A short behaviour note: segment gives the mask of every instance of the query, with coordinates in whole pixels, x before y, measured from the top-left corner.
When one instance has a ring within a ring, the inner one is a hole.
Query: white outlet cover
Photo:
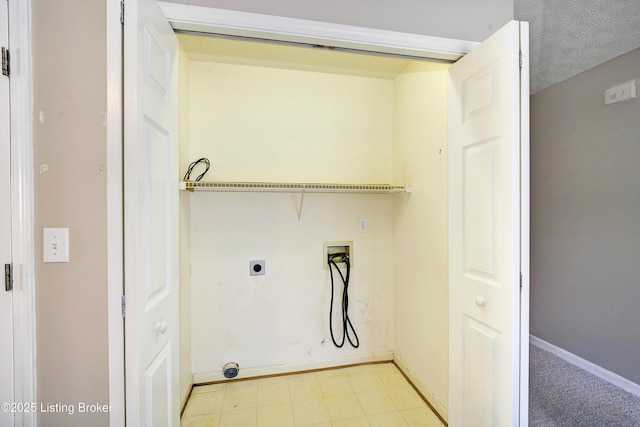
[[[366,217],[359,217],[358,220],[358,224],[359,232],[364,233],[368,232],[368,218]]]
[[[634,79],[610,88],[605,91],[605,105],[609,105],[625,101],[636,98],[636,80]]]
[[[69,228],[43,228],[43,263],[64,263],[69,262]]]

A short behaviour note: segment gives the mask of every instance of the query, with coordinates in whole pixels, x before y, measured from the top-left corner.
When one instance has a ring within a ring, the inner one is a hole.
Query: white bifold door
[[[528,280],[528,93],[522,94],[528,87],[528,57],[526,24],[512,21],[451,67],[449,71],[449,266],[449,340],[450,360],[449,426],[511,426],[526,425],[527,388],[528,374],[521,371],[521,361],[527,370],[528,344],[528,286],[521,287],[521,276]]]
[[[145,427],[179,426],[179,408],[178,227],[178,181],[177,38],[158,6],[155,0],[127,0],[126,7],[124,45],[124,198],[125,286],[126,308],[125,328],[126,378],[126,413],[127,425]]]

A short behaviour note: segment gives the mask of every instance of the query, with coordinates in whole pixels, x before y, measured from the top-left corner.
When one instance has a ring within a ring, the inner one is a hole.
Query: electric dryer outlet
[[[265,275],[266,271],[265,266],[265,260],[256,260],[254,261],[250,261],[250,276]]]

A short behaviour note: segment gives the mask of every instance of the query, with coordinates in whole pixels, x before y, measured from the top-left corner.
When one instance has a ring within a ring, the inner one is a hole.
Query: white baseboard
[[[534,345],[557,356],[562,359],[600,378],[636,396],[640,397],[640,385],[637,384],[623,377],[597,365],[576,355],[530,334],[530,344]]]
[[[181,394],[180,407],[181,411],[184,409],[190,396],[193,385],[193,376],[191,376],[191,381],[187,383],[185,388],[184,389]]]
[[[393,352],[385,352],[361,356],[357,356],[331,359],[327,360],[296,364],[280,365],[246,368],[240,367],[238,375],[235,379],[248,378],[291,373],[338,367],[342,366],[365,363],[391,361],[395,358]],[[221,372],[211,372],[197,373],[193,375],[193,380],[194,384],[200,384],[212,382],[229,381]]]
[[[401,356],[396,353],[394,356],[394,362],[420,392],[424,396],[441,417],[448,421],[448,410],[446,406],[440,402],[434,393],[423,384],[407,366]]]

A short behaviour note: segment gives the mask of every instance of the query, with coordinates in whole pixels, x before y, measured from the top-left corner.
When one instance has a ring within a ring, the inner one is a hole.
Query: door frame
[[[206,34],[217,34],[316,45],[328,45],[334,48],[375,53],[386,53],[454,62],[477,46],[479,42],[368,28],[310,20],[269,15],[173,3],[159,2],[161,8],[172,27],[176,30]]]
[[[521,78],[520,85],[520,152],[521,156],[520,167],[520,213],[521,217],[520,232],[521,252],[520,265],[521,280],[520,299],[521,307],[520,316],[520,426],[528,426],[529,402],[529,356],[530,274],[530,80]],[[520,21],[520,39],[521,69],[530,70],[529,39],[529,22]],[[528,120],[522,120],[523,116],[529,118]]]
[[[349,50],[379,52],[454,61],[475,48],[480,43],[469,41],[436,37],[300,19],[172,3],[159,2],[160,7],[174,30],[210,33],[302,43],[329,45]],[[114,15],[120,15],[118,2],[112,2],[107,6],[109,15],[107,61],[110,65],[107,71],[109,104],[108,147],[110,170],[109,176],[116,175],[108,184],[110,197],[122,204],[122,94],[111,89],[122,86],[121,67],[122,50],[120,46],[122,39],[119,24],[116,29]],[[122,210],[109,208],[108,216],[110,226],[108,233],[110,251],[109,256],[109,326],[110,380],[119,382],[116,387],[112,381],[110,393],[111,402],[124,405],[124,358],[118,361],[112,360],[119,354],[123,354],[124,333],[122,328],[121,301],[123,286],[122,278],[115,277],[117,272],[122,273],[122,262],[115,259],[122,247]],[[523,290],[528,288],[528,248],[523,249]],[[521,339],[526,326],[526,342],[528,346],[528,310],[521,310]],[[528,82],[523,82],[521,97],[528,100]],[[521,417],[526,417],[528,402],[521,401]],[[528,208],[528,187],[524,193],[527,197],[522,206]],[[528,361],[522,361],[521,375],[526,375],[522,371]],[[115,422],[112,413],[111,426],[122,425]],[[528,101],[527,108],[522,110],[522,114],[528,114]]]
[[[10,134],[11,152],[12,242],[12,255],[14,287],[13,291],[14,349],[14,398],[16,402],[36,402],[35,295],[35,277],[33,165],[32,109],[31,27],[31,17],[30,2],[17,2],[9,2],[8,18],[9,22],[9,50],[11,54],[10,96],[11,130]],[[15,414],[15,424],[23,426],[36,426],[36,414],[23,412]]]
[[[123,309],[124,281],[124,230],[123,203],[124,198],[123,185],[123,71],[123,26],[121,22],[121,3],[116,1],[111,1],[106,4],[107,30],[106,51],[107,101],[106,122],[107,144],[107,276],[108,338],[109,364],[109,381],[110,427],[125,426],[125,343]]]

